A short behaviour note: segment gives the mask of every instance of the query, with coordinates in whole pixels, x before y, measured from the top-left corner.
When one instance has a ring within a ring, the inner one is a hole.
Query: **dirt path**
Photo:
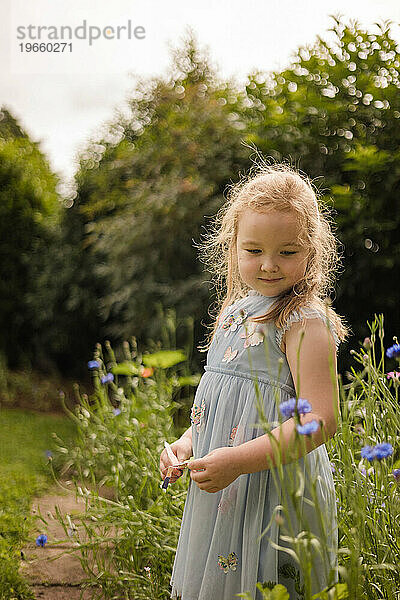
[[[83,498],[76,499],[74,491],[65,492],[59,487],[54,486],[46,495],[34,499],[32,505],[33,514],[40,515],[48,522],[46,524],[37,519],[36,531],[33,532],[32,540],[23,550],[24,558],[22,562],[21,573],[30,584],[38,600],[90,600],[99,596],[96,590],[86,590],[81,597],[83,588],[82,583],[88,578],[82,568],[78,557],[80,553],[62,554],[64,550],[70,550],[74,548],[74,534],[68,536],[56,517],[56,506],[62,515],[70,515],[74,522],[79,524],[77,516],[83,513],[85,508]],[[41,534],[47,535],[48,540],[44,547],[38,547],[35,542],[36,537]]]

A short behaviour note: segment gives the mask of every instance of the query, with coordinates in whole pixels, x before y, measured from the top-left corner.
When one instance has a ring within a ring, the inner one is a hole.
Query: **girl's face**
[[[258,212],[247,208],[239,217],[238,226],[237,242],[236,242],[239,272],[242,279],[248,286],[266,296],[273,297],[285,292],[304,276],[307,264],[307,251],[299,242],[299,225],[294,214],[273,210],[266,212]]]

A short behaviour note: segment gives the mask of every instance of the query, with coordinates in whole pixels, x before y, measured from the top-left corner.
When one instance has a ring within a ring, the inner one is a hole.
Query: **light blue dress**
[[[226,488],[213,494],[202,490],[190,479],[171,579],[171,597],[186,600],[236,600],[239,592],[250,592],[255,600],[261,600],[261,592],[255,588],[258,581],[280,583],[287,587],[291,600],[301,598],[294,579],[287,576],[300,568],[291,554],[277,549],[276,545],[291,548],[280,536],[290,533],[275,516],[274,508],[282,503],[287,492],[279,481],[278,468],[274,468],[277,485],[270,469],[240,476]],[[193,456],[199,459],[218,447],[238,445],[266,433],[260,424],[256,399],[255,374],[257,378],[265,419],[274,427],[289,417],[280,417],[279,404],[296,394],[286,355],[279,348],[283,333],[274,323],[252,324],[245,319],[265,313],[277,297],[267,297],[251,290],[247,296],[236,301],[225,310],[207,355],[205,370],[197,389],[191,413]],[[337,510],[332,470],[325,443],[297,461],[283,466],[284,480],[301,489],[301,477],[295,476],[297,464],[304,478],[304,489],[297,513],[289,499],[289,519],[295,536],[306,528],[320,538],[325,537],[327,548],[321,556],[314,550],[312,576],[312,593],[316,593],[328,585],[329,568],[337,569]],[[301,310],[305,317],[327,319],[323,313],[305,305]],[[312,479],[322,514],[322,520],[312,504]],[[288,325],[301,319],[299,312],[293,312]],[[336,333],[332,331],[337,347],[339,343]],[[287,515],[281,510],[280,515],[287,522]],[[336,570],[333,581],[338,581]],[[267,533],[261,535],[270,523]]]

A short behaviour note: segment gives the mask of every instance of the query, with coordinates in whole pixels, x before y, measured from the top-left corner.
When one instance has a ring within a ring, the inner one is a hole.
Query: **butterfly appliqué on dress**
[[[236,317],[233,313],[228,315],[224,320],[221,327],[225,332],[225,337],[227,337],[231,331],[236,331],[238,327],[244,322],[247,317],[248,313],[243,309],[241,309]]]
[[[245,337],[244,348],[248,348],[250,346],[255,346],[261,343],[264,339],[264,335],[261,331],[257,329],[257,322],[249,322],[246,327],[246,331],[239,336],[244,339]]]
[[[226,573],[231,569],[232,571],[236,571],[237,566],[238,562],[238,558],[235,552],[231,552],[227,558],[222,555],[218,555],[218,563],[221,569]]]
[[[230,435],[229,441],[228,442],[228,446],[230,446],[239,445],[243,443],[244,439],[245,428],[241,425],[237,425],[237,426],[232,428]]]
[[[237,427],[234,427],[231,432],[230,437],[229,443],[228,444],[229,446],[233,446],[234,441],[237,430]]]
[[[200,406],[193,404],[191,411],[191,414],[190,419],[192,424],[196,426],[197,432],[199,432],[202,426],[202,421],[206,407],[204,398],[203,398]]]
[[[237,349],[233,351],[231,346],[229,346],[225,352],[224,357],[222,360],[222,362],[226,362],[228,363],[234,359],[238,355],[238,351]]]

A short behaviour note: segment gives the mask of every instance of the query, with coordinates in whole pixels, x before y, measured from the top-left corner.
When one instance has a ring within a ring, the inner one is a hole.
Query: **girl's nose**
[[[261,270],[262,270],[269,273],[271,272],[275,272],[279,269],[275,262],[272,258],[267,258],[267,257],[263,259],[261,266]]]

